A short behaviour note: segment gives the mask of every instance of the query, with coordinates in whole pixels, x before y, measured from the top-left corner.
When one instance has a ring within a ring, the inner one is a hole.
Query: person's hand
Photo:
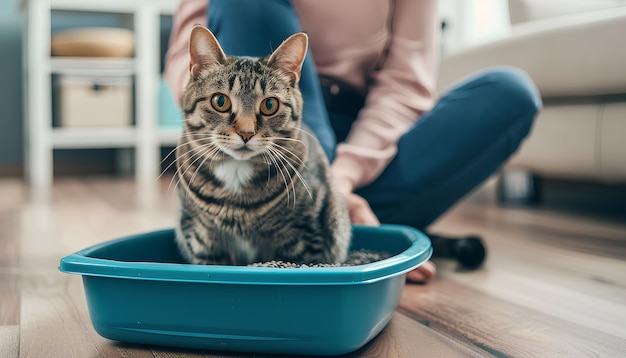
[[[362,197],[356,194],[351,192],[343,194],[347,204],[351,222],[357,224],[376,226],[381,224],[371,209],[367,201]],[[417,268],[407,273],[407,281],[415,283],[425,283],[434,278],[436,274],[436,266],[430,260]]]
[[[366,200],[362,197],[352,192],[353,188],[348,181],[337,180],[338,187],[346,202],[351,222],[354,224],[359,224],[373,226],[377,226],[381,224]],[[407,273],[407,281],[414,283],[426,283],[435,277],[436,273],[436,266],[430,260],[417,268]]]
[[[368,203],[365,199],[358,195],[351,192],[343,193],[344,198],[346,202],[351,222],[354,224],[358,224],[372,226],[376,226],[380,225],[379,220],[373,212]]]
[[[436,276],[436,268],[435,264],[431,261],[427,261],[422,265],[415,269],[407,273],[407,281],[414,283],[426,283],[432,279]]]
[[[335,179],[336,184],[346,203],[350,218],[351,223],[372,226],[377,226],[381,224],[373,212],[368,203],[363,197],[353,193],[353,185],[347,180],[340,178]]]

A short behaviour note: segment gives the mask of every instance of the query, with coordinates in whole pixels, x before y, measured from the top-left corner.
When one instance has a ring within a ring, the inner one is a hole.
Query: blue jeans
[[[452,88],[440,98],[432,110],[421,117],[412,128],[399,139],[397,155],[374,182],[355,191],[367,200],[381,222],[409,225],[423,230],[454,204],[501,167],[504,162],[514,153],[528,133],[541,106],[541,102],[537,89],[526,74],[514,68],[494,68],[475,75]],[[207,26],[213,31],[227,54],[263,57],[268,55],[287,37],[301,29],[297,16],[289,0],[210,0]],[[310,52],[303,65],[300,86],[304,99],[303,120],[317,136],[329,157],[332,161],[337,138],[345,137],[344,127],[348,129],[363,101],[352,101],[351,107],[337,110],[326,104]]]

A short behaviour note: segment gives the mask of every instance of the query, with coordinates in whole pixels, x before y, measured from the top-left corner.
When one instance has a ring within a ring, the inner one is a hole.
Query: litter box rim
[[[188,282],[247,285],[352,285],[372,283],[404,274],[425,263],[433,255],[430,241],[426,235],[414,228],[401,225],[384,224],[376,227],[353,225],[353,237],[358,240],[359,235],[381,235],[383,240],[393,237],[403,237],[411,243],[405,250],[388,258],[372,263],[345,267],[303,268],[282,268],[217,265],[201,265],[176,263],[124,261],[93,257],[95,253],[110,246],[123,244],[133,240],[145,239],[149,236],[155,237],[174,236],[174,229],[167,229],[142,233],[100,243],[81,250],[62,258],[58,269],[64,273],[88,276],[141,280]]]

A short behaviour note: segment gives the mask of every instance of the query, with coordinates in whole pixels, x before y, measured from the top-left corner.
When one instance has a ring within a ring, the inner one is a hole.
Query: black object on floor
[[[426,234],[431,240],[433,251],[433,257],[449,258],[457,260],[462,267],[466,269],[476,269],[482,265],[486,256],[486,249],[479,237],[475,236],[470,236],[462,238],[454,238],[431,234]]]

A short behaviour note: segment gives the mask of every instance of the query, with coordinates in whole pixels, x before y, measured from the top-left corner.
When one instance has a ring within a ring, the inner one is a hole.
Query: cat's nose
[[[246,144],[256,133],[256,119],[252,116],[242,116],[236,120],[235,125],[235,131],[243,140]]]
[[[245,144],[246,143],[255,135],[255,132],[251,131],[238,131],[238,133],[241,137]]]

